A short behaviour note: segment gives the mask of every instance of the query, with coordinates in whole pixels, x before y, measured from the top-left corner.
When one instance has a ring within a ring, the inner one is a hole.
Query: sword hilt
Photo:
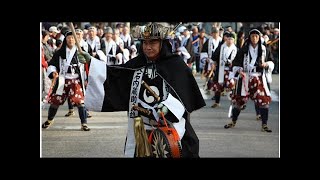
[[[136,105],[134,105],[133,104],[132,109],[137,110],[137,111],[149,116],[151,113],[148,109],[143,108]]]
[[[150,86],[148,86],[148,84],[143,81],[142,80],[142,85],[147,89],[156,100],[158,103],[160,101],[160,97],[152,90]]]

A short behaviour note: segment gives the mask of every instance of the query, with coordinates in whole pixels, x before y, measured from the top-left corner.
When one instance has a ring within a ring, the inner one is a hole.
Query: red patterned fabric
[[[236,105],[242,106],[247,103],[248,99],[248,97],[246,96],[242,96],[238,95],[230,94],[230,96],[232,100],[233,104],[238,104]]]
[[[249,91],[250,97],[258,106],[262,106],[270,104],[271,100],[271,97],[266,95],[266,92],[264,88],[263,89],[262,77],[260,76],[258,77],[256,77],[250,78],[249,83]]]
[[[224,82],[225,83],[221,84],[217,82],[214,82],[212,86],[213,90],[213,91],[217,92],[221,92],[224,91],[224,88],[232,89],[234,87],[234,82],[232,83],[231,81],[230,83],[229,76],[229,72],[228,70],[224,70]]]
[[[84,103],[84,99],[83,92],[80,81],[79,79],[66,79],[65,82],[63,93],[62,95],[57,95],[54,93],[53,93],[50,95],[48,103],[56,105],[63,105],[65,101],[67,98],[68,97],[70,98],[72,105],[79,105],[83,103]]]
[[[248,100],[249,96],[258,106],[262,106],[270,104],[271,100],[271,97],[266,95],[266,92],[264,88],[263,87],[262,79],[260,75],[259,77],[253,76],[255,77],[250,77],[248,85],[249,89],[248,92],[248,96],[235,95],[231,94],[230,96],[233,102],[241,106],[245,104]]]

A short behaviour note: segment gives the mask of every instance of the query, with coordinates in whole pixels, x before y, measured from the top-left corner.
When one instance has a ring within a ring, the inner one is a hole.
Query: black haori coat
[[[270,61],[274,60],[273,59],[272,55],[270,53],[269,49],[259,42],[260,43],[258,46],[258,56],[254,64],[254,65],[256,68],[256,72],[264,73],[263,72],[263,68],[261,67],[263,51],[267,51],[264,53],[266,54],[265,61],[265,62]],[[235,66],[242,67],[243,69],[244,57],[248,55],[249,51],[249,40],[247,40],[242,48],[237,51],[237,55],[232,63],[233,68]],[[236,94],[241,94],[242,80],[242,79],[240,76],[238,84],[236,88]],[[235,74],[236,78],[239,74],[237,71]],[[249,64],[252,60],[251,55]]]
[[[54,54],[51,60],[48,64],[48,66],[54,66],[56,67],[56,71],[60,74],[60,58],[62,59],[66,59],[66,46],[64,45]],[[84,69],[82,68],[80,68],[80,64],[81,64],[78,59],[77,53],[79,52],[76,50],[72,59],[70,63],[70,65],[73,64],[78,64],[75,69],[75,73],[79,74],[81,85],[82,89],[85,90],[84,87]],[[58,87],[59,82],[59,78],[58,77],[52,90],[52,93],[55,93]],[[52,72],[47,76],[51,79],[53,78]]]
[[[155,61],[156,69],[157,73],[174,89],[169,92],[178,99],[180,98],[184,106],[186,111],[183,116],[186,120],[186,127],[185,125],[186,132],[181,140],[182,148],[182,157],[199,157],[199,141],[190,123],[190,120],[187,112],[190,113],[206,105],[196,82],[189,68],[179,56],[175,55],[170,55]],[[104,86],[105,95],[103,105],[101,110],[102,112],[121,111],[129,111],[128,106],[133,75],[136,69],[139,69],[147,65],[147,60],[143,54],[140,55],[124,64],[119,66],[107,66],[107,77]],[[120,67],[126,67],[124,68],[118,68]]]

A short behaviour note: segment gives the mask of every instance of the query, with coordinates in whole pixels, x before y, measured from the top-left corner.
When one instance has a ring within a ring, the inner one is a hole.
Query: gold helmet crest
[[[151,23],[147,25],[146,26],[141,34],[141,40],[154,39],[164,39],[168,36],[169,28],[157,23]]]

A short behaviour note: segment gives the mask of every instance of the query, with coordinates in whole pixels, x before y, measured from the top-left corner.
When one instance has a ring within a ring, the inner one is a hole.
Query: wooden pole
[[[70,22],[69,25],[72,32],[73,37],[74,36],[76,44],[77,47],[79,52],[82,53],[82,50],[79,43],[78,39],[77,39],[75,30],[74,26],[72,22]]]

